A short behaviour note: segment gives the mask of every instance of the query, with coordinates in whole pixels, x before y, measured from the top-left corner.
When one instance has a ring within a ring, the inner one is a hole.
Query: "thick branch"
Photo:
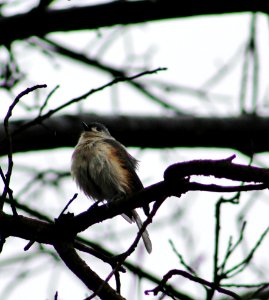
[[[89,226],[106,219],[111,218],[120,213],[124,213],[129,209],[133,209],[154,201],[171,196],[175,196],[180,197],[182,194],[192,190],[199,190],[199,185],[202,190],[225,192],[243,191],[268,188],[269,180],[269,170],[262,168],[231,163],[234,157],[222,160],[196,160],[172,165],[168,167],[164,174],[165,180],[150,186],[139,192],[127,199],[121,199],[109,204],[110,205],[95,206],[87,211],[82,213],[72,220],[72,229],[77,232],[85,230]],[[262,183],[265,184],[254,185],[250,185],[248,190],[247,187],[224,187],[213,185],[205,185],[193,183],[183,178],[192,176],[190,175],[196,175],[213,176],[217,178],[223,178],[238,181]]]
[[[33,218],[25,217],[21,215],[14,217],[4,213],[0,213],[0,233],[7,237],[10,236],[21,238],[27,240],[31,240],[47,244],[52,244],[57,236],[55,230],[55,226],[54,224],[35,219]]]
[[[243,116],[231,118],[206,118],[184,117],[170,117],[172,118],[146,116],[147,117],[133,116],[106,116],[90,115],[88,114],[77,117],[69,115],[56,117],[52,117],[44,122],[45,128],[39,125],[33,126],[13,137],[13,152],[19,152],[41,150],[63,147],[74,147],[82,130],[81,121],[85,122],[98,121],[106,124],[112,134],[126,146],[130,146],[147,148],[188,147],[225,148],[229,148],[240,151],[248,155],[262,152],[269,151],[269,144],[266,137],[269,131],[269,119],[260,117]],[[10,126],[11,132],[20,127],[27,121],[26,120],[10,122]],[[8,153],[8,144],[1,141],[0,155],[4,155]],[[4,127],[0,124],[0,136],[4,137]]]
[[[24,39],[33,36],[43,36],[52,32],[88,29],[96,29],[100,27],[141,23],[149,21],[204,15],[254,11],[260,11],[267,14],[269,10],[267,2],[262,0],[220,1],[209,0],[196,2],[198,1],[191,0],[186,2],[179,8],[177,1],[114,1],[109,3],[91,6],[77,7],[59,10],[49,10],[36,9],[26,13],[10,17],[0,18],[0,25],[1,30],[0,41],[1,44],[7,44],[18,39]],[[38,24],[38,26],[33,26],[33,24]],[[13,28],[16,30],[9,30]]]
[[[54,247],[63,261],[72,272],[91,290],[98,293],[96,294],[102,299],[108,299],[121,300],[125,299],[121,296],[96,274],[76,252],[71,242],[67,243],[59,242],[61,243],[55,243]]]
[[[74,217],[67,215],[64,220],[60,220],[55,224],[21,216],[13,217],[4,213],[0,213],[0,233],[4,236],[12,236],[24,239],[53,245],[57,242],[68,240],[75,238],[76,234],[86,229],[90,226],[121,214],[127,211],[140,207],[148,203],[174,195],[180,197],[182,193],[185,193],[192,190],[198,190],[200,186],[201,190],[228,192],[232,192],[236,191],[236,187],[221,187],[206,185],[198,185],[181,178],[195,175],[214,176],[220,178],[225,178],[240,181],[265,183],[257,185],[250,185],[248,190],[267,188],[269,181],[269,173],[268,169],[242,165],[232,163],[233,157],[227,159],[215,161],[211,160],[199,160],[175,164],[167,168],[164,175],[165,180],[150,186],[146,188],[142,191],[126,199],[120,199],[111,203],[100,206],[94,205],[87,211],[80,214]],[[247,187],[242,188],[238,185],[238,191],[247,191]]]
[[[269,184],[269,169],[232,163],[232,160],[236,157],[234,156],[226,159],[220,160],[196,160],[174,164],[168,167],[165,172],[164,175],[165,180],[170,181],[174,181],[179,179],[177,178],[182,178],[194,175],[213,176],[217,178],[223,178],[232,180],[236,181],[249,182],[257,182],[261,183]]]

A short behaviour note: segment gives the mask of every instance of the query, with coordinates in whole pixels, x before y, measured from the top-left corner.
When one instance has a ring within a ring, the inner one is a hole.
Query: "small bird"
[[[102,124],[96,122],[87,124],[83,122],[83,126],[84,130],[81,135],[72,156],[71,173],[76,183],[86,196],[91,198],[96,201],[105,201],[109,202],[122,197],[127,197],[143,189],[143,185],[135,171],[139,162],[128,153],[125,147],[111,136],[107,128]],[[122,215],[131,224],[134,220],[140,230],[142,222],[135,209]],[[148,232],[145,230],[142,235],[143,242],[148,253],[151,253],[152,247]],[[142,207],[146,214],[149,215],[149,206]]]

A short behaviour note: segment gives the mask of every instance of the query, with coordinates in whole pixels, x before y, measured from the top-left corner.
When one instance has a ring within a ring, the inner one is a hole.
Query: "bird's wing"
[[[116,155],[119,160],[121,167],[127,171],[130,174],[129,177],[131,181],[132,187],[132,193],[137,192],[143,189],[143,185],[141,181],[136,173],[136,167],[137,169],[138,162],[135,158],[130,155],[122,144],[117,141],[113,139],[104,139],[103,142],[104,142],[111,146],[110,151],[112,152],[111,155]]]
[[[122,144],[117,141],[113,139],[105,139],[102,141],[106,143],[111,147],[110,149],[111,155],[116,155],[119,160],[121,166],[128,174],[128,180],[130,180],[131,190],[130,189],[130,194],[143,190],[143,185],[141,181],[135,171],[137,167],[138,163],[138,162],[135,158],[130,155]],[[149,205],[147,204],[143,206],[144,213],[148,216],[149,214]]]

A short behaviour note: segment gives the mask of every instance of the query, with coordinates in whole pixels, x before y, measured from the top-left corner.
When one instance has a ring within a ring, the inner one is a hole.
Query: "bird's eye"
[[[100,128],[95,126],[96,127],[92,127],[92,130],[95,131],[100,132],[102,130]]]

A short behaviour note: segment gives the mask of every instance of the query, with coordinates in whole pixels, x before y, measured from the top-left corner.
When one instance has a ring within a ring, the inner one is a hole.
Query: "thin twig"
[[[40,43],[38,39],[35,38],[30,40],[30,44],[33,44],[42,48],[49,48],[49,50],[61,55],[66,56],[75,60],[97,68],[102,71],[106,72],[115,77],[126,77],[126,70],[117,69],[114,67],[109,66],[102,63],[96,59],[93,59],[80,53],[78,53],[63,46],[56,42],[44,37]],[[129,81],[128,84],[147,97],[151,100],[168,110],[172,111],[179,115],[183,114],[181,110],[176,106],[166,100],[168,99],[162,99],[159,95],[155,94],[147,87],[141,83],[136,82],[132,81]],[[46,45],[41,45],[42,42],[48,44]]]
[[[72,99],[59,106],[54,109],[49,110],[48,112],[42,115],[37,116],[35,119],[24,124],[19,128],[13,132],[13,135],[15,135],[34,125],[39,124],[40,124],[45,120],[52,116],[54,114],[73,104],[77,103],[88,98],[90,96],[109,87],[121,82],[127,81],[131,81],[143,76],[152,74],[157,73],[157,72],[166,70],[166,68],[157,68],[155,69],[141,72],[132,76],[121,77],[117,77],[108,83],[105,84],[97,88],[92,89],[80,96]]]
[[[139,241],[141,238],[143,233],[147,227],[152,221],[153,216],[157,213],[157,211],[165,200],[165,197],[154,203],[152,210],[147,218],[138,232],[136,237],[134,241],[127,251],[123,253],[117,257],[118,261],[116,267],[112,270],[104,281],[104,283],[107,283],[112,277],[115,273],[119,271],[119,269],[122,265],[128,256],[129,256],[133,253],[137,246]],[[86,300],[90,300],[95,298],[103,287],[102,285],[101,285],[98,290],[94,292],[91,296],[85,299]]]
[[[262,292],[266,289],[268,289],[269,285],[269,283],[268,283],[266,284],[265,284],[256,290],[249,298],[249,300],[253,299],[257,299],[255,298],[260,299],[258,298],[260,294],[262,297]]]
[[[195,270],[188,265],[185,261],[183,257],[177,250],[172,240],[169,240],[169,242],[171,246],[173,251],[177,256],[179,258],[180,262],[187,270],[188,271],[192,274],[196,276],[198,276],[198,275]]]
[[[222,274],[223,274],[227,263],[230,256],[234,253],[237,248],[241,243],[243,239],[244,235],[244,233],[246,226],[246,221],[244,221],[241,228],[239,237],[237,241],[233,246],[231,237],[227,248],[226,254],[223,260],[223,262],[219,267],[221,275]]]
[[[253,79],[252,88],[252,113],[255,114],[256,112],[258,99],[259,83],[259,58],[257,46],[256,37],[257,17],[257,13],[253,11],[252,15],[251,24],[251,31],[250,44],[249,49],[250,47],[250,52],[252,55],[253,75],[252,74]]]
[[[8,195],[11,201],[11,206],[13,213],[13,215],[17,215],[16,209],[12,200],[13,198],[13,192],[10,188],[9,186],[13,168],[13,161],[12,140],[12,136],[9,129],[9,119],[11,118],[13,110],[18,103],[22,97],[32,92],[37,89],[41,88],[45,88],[48,86],[44,84],[45,85],[37,85],[26,89],[19,94],[17,96],[14,100],[10,106],[4,119],[4,128],[6,137],[8,141],[8,167],[7,171],[5,175],[5,183],[4,181],[5,186],[2,194],[2,198],[6,198],[6,195]],[[0,210],[4,209],[3,208],[3,201],[1,204]]]
[[[232,284],[227,283],[229,284],[222,284],[223,287],[227,287],[244,288],[249,289],[256,288],[260,288],[269,284],[269,282],[260,282],[262,283],[250,284],[252,283],[248,284],[239,284],[241,283],[237,284],[231,283]]]
[[[165,292],[164,287],[167,282],[172,276],[176,275],[180,275],[194,282],[213,288],[219,292],[220,293],[230,296],[235,299],[241,299],[241,297],[237,295],[237,294],[233,292],[216,285],[217,284],[208,281],[199,277],[194,276],[187,272],[186,271],[174,269],[175,270],[171,270],[165,275],[164,275],[162,280],[159,285],[155,288],[154,289],[145,291],[145,294],[148,295],[152,292],[155,296],[161,291]]]
[[[74,195],[68,202],[60,214],[59,217],[60,218],[68,208],[75,199],[76,199],[78,195],[76,192]]]
[[[219,262],[219,248],[220,244],[221,222],[221,205],[225,203],[238,204],[238,198],[240,197],[240,193],[237,193],[236,195],[229,199],[225,199],[221,197],[216,204],[215,211],[215,217],[216,221],[215,226],[214,250],[213,263],[213,282],[215,286],[219,286],[221,281],[225,277],[222,272],[218,272],[220,271]],[[214,288],[213,288],[207,291],[207,299],[213,299],[214,294],[216,289]],[[231,241],[229,241],[229,243],[228,250],[230,247]]]
[[[59,85],[57,85],[47,96],[44,102],[41,106],[39,110],[39,112],[38,116],[41,116],[43,111],[47,105],[48,103],[48,102],[52,96],[56,91],[59,87]]]
[[[233,267],[226,271],[225,276],[226,278],[230,278],[233,277],[244,270],[248,265],[253,257],[255,253],[261,244],[267,234],[268,234],[269,230],[269,225],[264,231],[252,249],[245,259],[240,262]]]

